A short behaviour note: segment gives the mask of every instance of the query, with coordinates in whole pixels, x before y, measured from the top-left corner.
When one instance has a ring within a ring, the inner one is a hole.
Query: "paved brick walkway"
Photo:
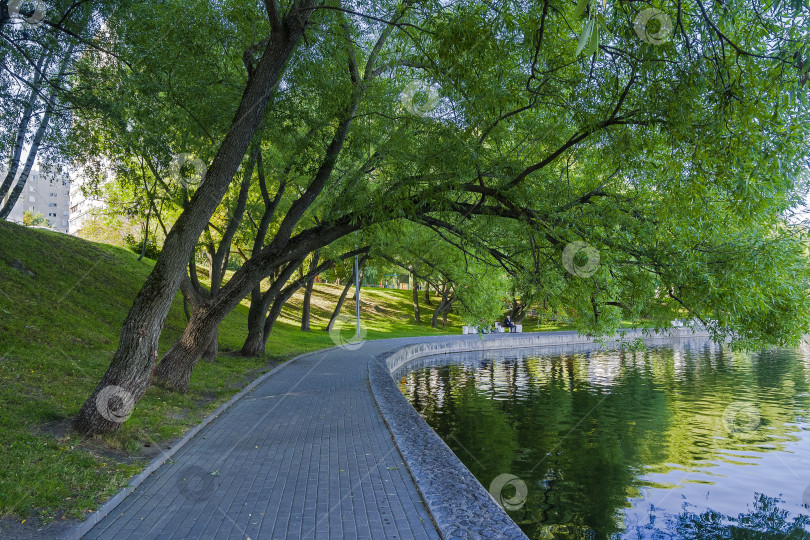
[[[371,394],[368,384],[368,358],[402,345],[432,338],[368,341],[357,351],[335,349],[297,359],[266,379],[197,434],[91,530],[84,538],[237,538],[266,539],[307,538],[440,538],[438,533]]]

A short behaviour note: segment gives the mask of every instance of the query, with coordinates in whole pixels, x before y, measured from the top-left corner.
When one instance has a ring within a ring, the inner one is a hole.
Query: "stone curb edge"
[[[156,470],[167,461],[201,430],[209,424],[237,401],[265,380],[287,366],[301,359],[324,353],[331,349],[326,349],[303,354],[295,357],[259,376],[211,413],[198,424],[190,429],[175,443],[149,462],[142,472],[130,479],[126,486],[104,503],[84,521],[59,538],[62,540],[79,540],[112,511],[131,493]]]
[[[373,396],[409,469],[442,538],[447,539],[475,538],[498,539],[526,539],[526,536],[483,486],[462,463],[447,445],[420,416],[403,395],[393,378],[393,373],[410,362],[422,357],[454,353],[486,351],[511,348],[536,348],[566,345],[600,344],[590,338],[574,334],[543,335],[526,333],[525,335],[496,339],[431,342],[401,346],[372,358],[369,362],[369,381]],[[626,332],[654,342],[693,338],[710,337],[707,331],[669,330],[668,335],[644,335],[642,331]],[[605,345],[616,345],[617,339],[606,340]]]

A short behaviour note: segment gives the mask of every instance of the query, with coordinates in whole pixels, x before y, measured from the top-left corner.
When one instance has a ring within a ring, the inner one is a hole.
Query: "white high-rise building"
[[[8,220],[14,222],[22,224],[24,212],[28,211],[40,214],[48,221],[49,227],[67,233],[70,225],[70,177],[62,168],[41,167],[36,164],[31,170],[24,189],[8,216]],[[7,168],[3,167],[0,170],[0,178],[4,180]],[[20,175],[20,170],[10,191],[14,189]],[[10,192],[1,203],[5,204],[9,196]]]
[[[73,171],[71,182],[70,197],[70,211],[69,234],[76,235],[83,226],[85,221],[108,206],[107,202],[98,196],[86,195],[82,188],[88,181],[88,177],[83,167],[79,167]],[[114,178],[113,174],[108,162],[104,161],[104,178],[101,182],[102,186]]]

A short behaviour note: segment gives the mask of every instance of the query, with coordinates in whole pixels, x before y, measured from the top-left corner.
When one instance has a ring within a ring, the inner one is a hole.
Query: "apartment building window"
[[[35,192],[36,190],[36,188],[32,185],[28,187],[30,192]]]
[[[47,206],[52,207],[56,207],[57,205],[57,203],[49,203],[49,205]]]
[[[30,197],[29,195],[29,201],[31,202],[35,202],[36,199],[35,198],[32,194]]]
[[[49,212],[48,215],[50,217],[56,217],[56,213],[55,212],[53,213]]]
[[[63,216],[68,216],[69,214],[67,210],[63,211]]]
[[[68,221],[66,220],[61,221],[63,222],[63,226],[66,227],[68,226]]]

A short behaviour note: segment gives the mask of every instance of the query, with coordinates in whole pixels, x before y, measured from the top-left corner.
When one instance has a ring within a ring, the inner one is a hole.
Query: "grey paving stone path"
[[[206,426],[83,537],[88,538],[231,538],[270,539],[305,538],[440,538],[436,528],[368,387],[368,363],[370,358],[409,343],[463,339],[454,337],[412,338],[364,342],[358,350],[333,349],[296,359],[275,372]]]

